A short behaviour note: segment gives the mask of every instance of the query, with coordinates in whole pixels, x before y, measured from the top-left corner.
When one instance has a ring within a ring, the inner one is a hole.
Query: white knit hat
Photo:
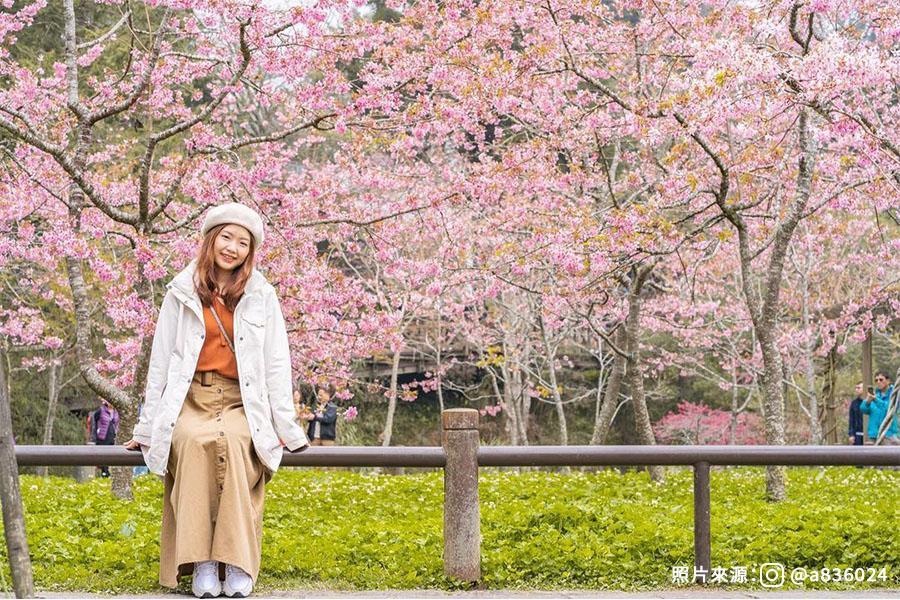
[[[213,208],[208,212],[201,228],[201,232],[204,236],[213,227],[225,224],[236,224],[244,227],[252,234],[257,249],[262,245],[264,238],[263,222],[259,214],[250,207],[237,203],[227,203]]]

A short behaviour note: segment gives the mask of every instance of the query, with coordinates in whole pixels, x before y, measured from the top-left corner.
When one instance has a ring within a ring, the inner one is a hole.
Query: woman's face
[[[231,271],[241,266],[249,253],[251,241],[251,234],[246,228],[235,224],[228,224],[223,228],[215,239],[214,248],[214,258],[216,266],[225,271]]]

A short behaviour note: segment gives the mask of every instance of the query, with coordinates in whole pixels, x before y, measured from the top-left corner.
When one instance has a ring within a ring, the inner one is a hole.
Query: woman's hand
[[[142,445],[134,439],[132,439],[122,445],[127,449],[131,451],[137,451],[142,449]]]

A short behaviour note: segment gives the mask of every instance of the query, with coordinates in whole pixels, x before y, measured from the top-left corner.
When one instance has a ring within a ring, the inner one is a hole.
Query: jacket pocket
[[[251,325],[258,327],[264,327],[266,319],[264,311],[259,306],[250,306],[243,312],[242,317],[243,320]]]
[[[261,312],[254,310],[250,310],[242,315],[242,336],[255,348],[262,348],[265,340],[265,315]]]

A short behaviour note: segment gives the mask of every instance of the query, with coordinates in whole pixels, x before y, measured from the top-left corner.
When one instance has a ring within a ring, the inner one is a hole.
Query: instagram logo
[[[769,588],[781,587],[785,580],[785,571],[784,566],[780,563],[763,563],[759,569],[759,581],[761,586]]]

